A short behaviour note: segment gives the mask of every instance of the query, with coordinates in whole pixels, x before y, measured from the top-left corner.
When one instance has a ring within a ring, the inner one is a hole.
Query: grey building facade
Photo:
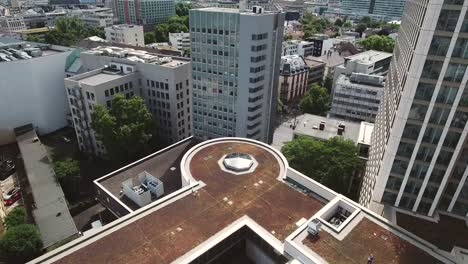
[[[268,12],[256,7],[254,11],[245,11],[236,9],[216,8],[190,9],[190,27],[191,35],[193,102],[194,117],[193,122],[194,135],[206,139],[227,136],[235,136],[251,138],[271,143],[278,94],[277,93],[284,19],[284,13],[278,12]]]

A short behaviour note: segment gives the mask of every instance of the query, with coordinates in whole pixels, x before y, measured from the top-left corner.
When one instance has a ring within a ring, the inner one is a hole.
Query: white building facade
[[[190,49],[190,33],[187,33],[182,32],[178,33],[169,33],[169,42],[171,45],[173,47],[179,50],[185,50]]]
[[[112,108],[112,99],[117,93],[122,93],[128,98],[134,96],[141,96],[145,101],[148,110],[152,113],[157,124],[156,135],[170,144],[192,135],[191,131],[192,127],[191,122],[192,118],[191,101],[190,68],[190,61],[168,57],[163,57],[150,54],[143,51],[128,50],[112,47],[103,47],[82,53],[81,58],[84,69],[91,69],[91,71],[65,79],[66,86],[69,98],[70,109],[78,138],[83,137],[79,144],[82,150],[99,156],[105,153],[105,148],[97,139],[91,128],[91,114],[96,103]]]
[[[4,17],[0,17],[0,32],[11,34],[15,33],[16,31],[25,30],[27,29],[26,25],[22,16],[5,16]]]
[[[136,46],[144,47],[145,43],[144,42],[144,35],[143,26],[122,24],[120,25],[116,25],[105,28],[105,32],[106,40],[113,43],[118,43]]]
[[[284,13],[278,12],[266,12],[259,8],[254,11],[240,11],[236,9],[210,8],[190,10],[190,20],[192,63],[194,121],[194,134],[205,139],[226,136],[237,136],[257,139],[266,142],[271,141],[273,133],[272,127],[276,109],[278,80],[281,55],[281,48],[284,20]]]
[[[434,216],[437,210],[463,217],[468,216],[468,147],[466,143],[468,114],[468,91],[466,87],[468,76],[466,72],[468,61],[468,42],[466,38],[468,31],[467,13],[468,1],[449,1],[431,0],[427,1],[409,0],[401,25],[382,101],[372,137],[372,145],[359,202],[374,209],[383,204],[396,207],[422,215]]]
[[[41,52],[37,50],[32,50],[27,53],[19,47],[20,43],[8,45],[8,48],[12,48],[19,52],[23,52],[31,57],[19,57],[19,55],[8,55],[2,52],[4,49],[0,47],[0,145],[15,142],[14,128],[28,124],[32,124],[40,134],[46,134],[59,129],[67,125],[66,115],[68,111],[67,99],[63,82],[65,75],[64,71],[67,63],[67,58],[71,53],[73,49],[63,47],[53,46],[46,48]],[[14,56],[16,60],[7,61],[10,56]],[[6,52],[12,53],[12,49]],[[34,52],[35,56],[31,56]]]

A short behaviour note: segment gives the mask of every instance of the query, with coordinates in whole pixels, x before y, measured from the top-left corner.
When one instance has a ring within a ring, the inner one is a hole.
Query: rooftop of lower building
[[[350,200],[336,193],[289,167],[284,155],[269,146],[257,141],[239,138],[220,138],[199,143],[189,138],[95,181],[100,189],[108,191],[112,199],[118,199],[119,183],[143,171],[149,171],[160,179],[180,176],[181,189],[159,201],[155,201],[111,223],[92,235],[84,236],[33,261],[39,263],[205,263],[229,248],[239,237],[247,237],[270,254],[274,252],[280,264],[294,259],[306,263],[318,262],[339,263],[363,263],[369,254],[373,254],[379,263],[413,263],[418,261],[454,263],[450,258],[433,251],[427,243],[397,227]],[[309,232],[310,222],[320,222],[323,226],[314,236]],[[180,171],[166,174],[175,164],[179,164]],[[239,255],[237,260],[245,258]]]
[[[0,37],[0,63],[5,62],[11,62],[15,61],[33,59],[35,58],[49,56],[73,50],[73,48],[58,46],[47,44],[39,43],[24,41],[9,37]]]
[[[132,63],[143,63],[157,65],[164,67],[175,68],[181,66],[186,65],[191,62],[189,59],[179,58],[180,57],[167,56],[160,54],[156,54],[149,52],[145,49],[139,49],[138,47],[132,48],[127,47],[107,46],[99,46],[82,53],[87,54],[92,54],[96,56],[103,56],[114,57],[120,59],[125,59]]]

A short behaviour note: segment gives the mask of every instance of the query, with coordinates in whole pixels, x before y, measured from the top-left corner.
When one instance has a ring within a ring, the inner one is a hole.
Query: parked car
[[[21,196],[21,192],[20,188],[14,187],[6,193],[3,193],[3,197],[4,201],[7,206],[11,205],[20,199],[22,195]]]
[[[0,161],[0,180],[4,180],[14,173],[16,172],[16,168],[15,163],[11,160],[2,160],[4,161]]]

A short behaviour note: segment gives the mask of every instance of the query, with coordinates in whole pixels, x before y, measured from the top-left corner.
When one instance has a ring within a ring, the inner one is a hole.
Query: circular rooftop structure
[[[252,176],[253,177],[265,180],[268,178],[274,179],[286,177],[286,170],[288,166],[286,158],[280,152],[268,145],[258,141],[242,138],[219,138],[205,141],[193,147],[187,151],[181,161],[181,165],[182,181],[184,186],[197,181],[206,181],[215,177],[219,179],[234,180],[233,175],[239,175],[239,179]]]
[[[224,158],[222,162],[225,168],[236,172],[241,172],[249,170],[254,164],[254,160],[249,154],[241,153],[230,153],[232,154],[227,154]]]

